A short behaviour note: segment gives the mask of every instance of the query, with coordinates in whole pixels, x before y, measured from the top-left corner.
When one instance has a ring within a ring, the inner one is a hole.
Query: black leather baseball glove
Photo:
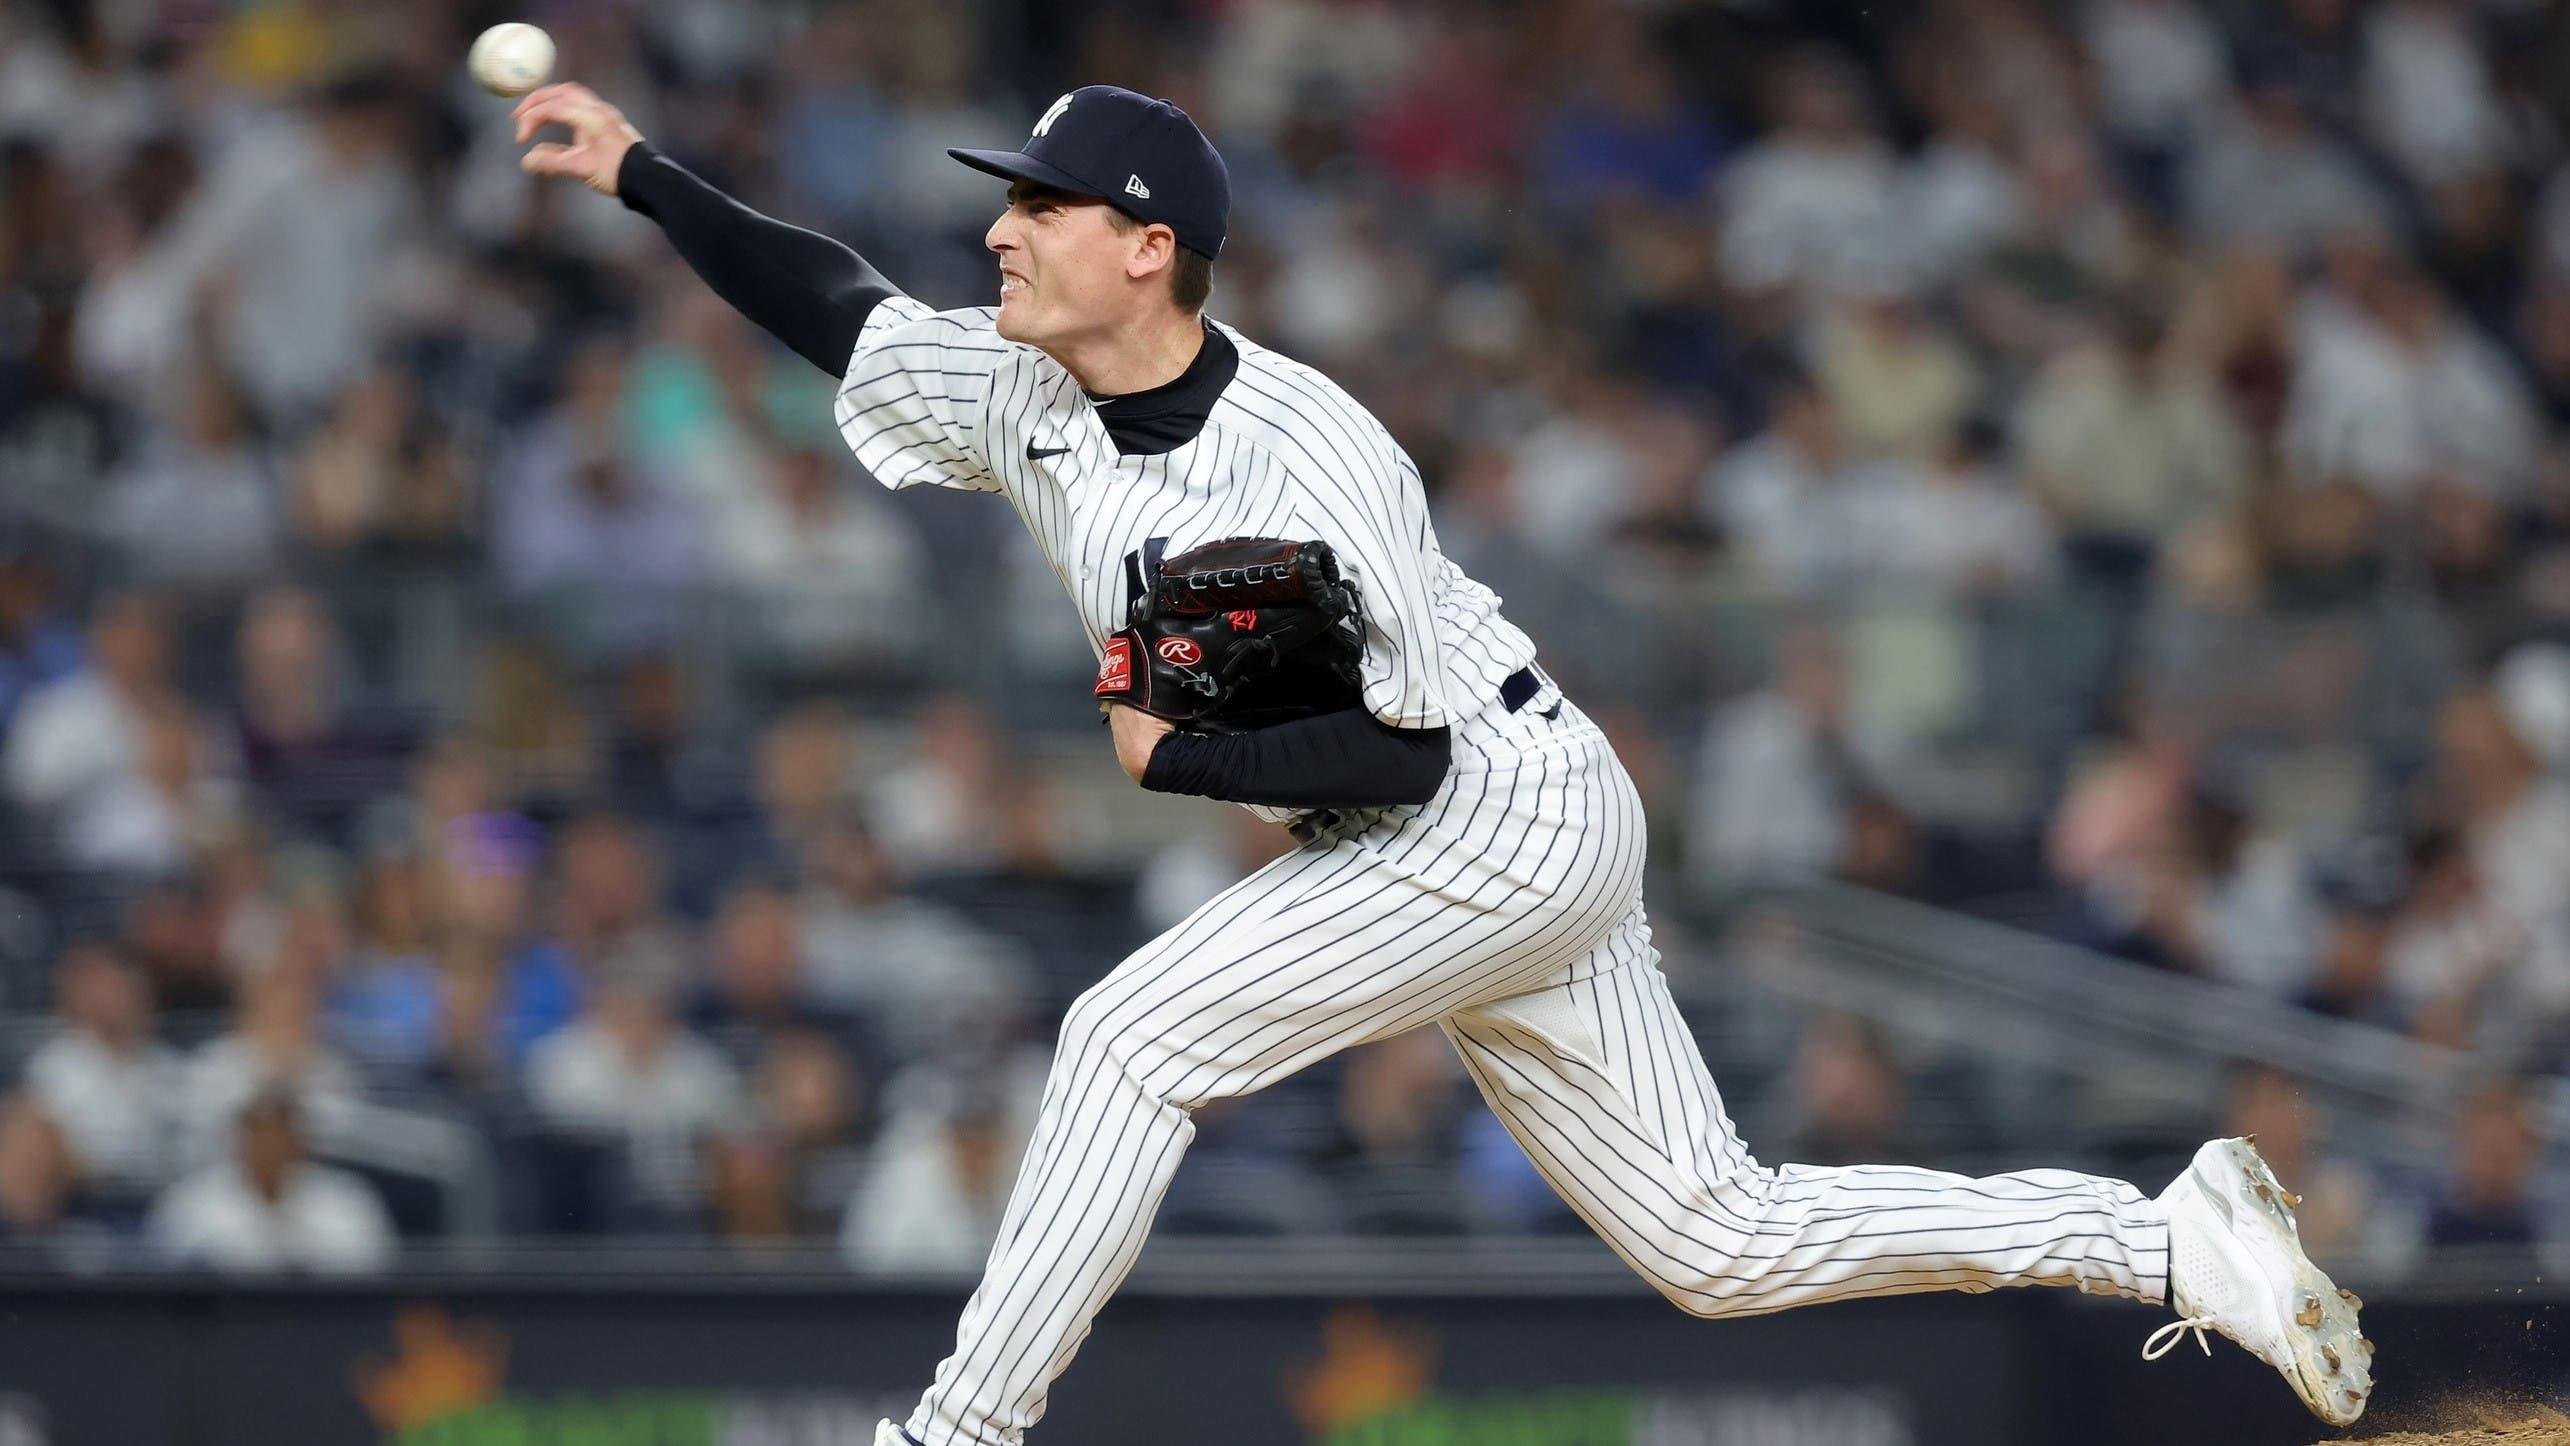
[[[1246,729],[1356,706],[1360,696],[1357,662],[1363,644],[1355,583],[1344,577],[1328,543],[1236,537],[1209,543],[1164,558],[1134,600],[1130,625],[1109,638],[1093,692],[1102,700],[1121,702],[1178,723],[1220,731]]]

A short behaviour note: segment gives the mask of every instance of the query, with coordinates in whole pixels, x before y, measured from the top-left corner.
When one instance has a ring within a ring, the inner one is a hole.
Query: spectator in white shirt
[[[1857,490],[1852,509],[1864,535],[1868,579],[1923,588],[1937,596],[1956,599],[2026,593],[2051,579],[2057,570],[2056,542],[2048,521],[2026,493],[1993,470],[1998,439],[1995,427],[1978,420],[1965,423],[1937,460],[1924,464],[1896,462],[1872,470]]]
[[[93,374],[134,388],[151,386],[181,345],[209,290],[221,285],[230,302],[220,309],[223,357],[270,420],[291,424],[313,415],[366,360],[400,290],[393,283],[424,230],[414,222],[412,193],[397,152],[401,119],[390,75],[349,75],[298,114],[268,113],[231,129],[182,209],[83,306],[83,352]]]
[[[2472,864],[2494,906],[2520,929],[2535,930],[2550,916],[2570,910],[2570,781],[2547,774],[2541,757],[2522,736],[2498,695],[2484,687],[2463,692],[2447,703],[2438,725],[2438,781],[2456,809]]]
[[[2422,1036],[2438,1042],[2494,1049],[2516,1048],[2555,1032],[2570,1015],[2570,823],[2570,783],[2548,775],[2495,694],[2477,686],[2451,698],[2439,717],[2432,797],[2449,807],[2451,828],[2431,829],[2414,849],[2412,894],[2387,946],[2387,978]]]
[[[228,1147],[231,1124],[250,1099],[267,1088],[287,1088],[295,1095],[302,1121],[327,1129],[347,1104],[363,1096],[359,1075],[345,1059],[322,1045],[319,1035],[319,1002],[309,966],[282,963],[240,983],[234,1028],[202,1047],[189,1061],[185,1098],[185,1151],[191,1163],[218,1159]]]
[[[823,453],[805,449],[787,452],[766,470],[767,487],[724,515],[720,546],[729,582],[748,601],[757,638],[772,659],[792,672],[809,672],[899,664],[913,651],[916,634],[904,604],[916,596],[924,565],[921,547],[902,517],[834,475]]]
[[[183,376],[162,427],[111,487],[107,530],[128,567],[142,580],[222,599],[272,570],[284,540],[279,478],[271,456],[253,434],[240,389],[214,365],[199,364]]]
[[[847,809],[821,835],[813,854],[802,918],[812,987],[822,1001],[866,1014],[888,1038],[912,1051],[931,1051],[979,1021],[1011,1011],[1029,995],[1024,965],[1013,948],[956,913],[899,892],[892,859],[857,810]]]
[[[2378,221],[2387,210],[2381,194],[2346,151],[2314,125],[2300,97],[2279,78],[2254,78],[2241,104],[2208,128],[2181,180],[2182,210],[2189,230],[2201,241],[2264,242],[2303,256],[2334,231]]]
[[[1857,85],[1827,57],[1806,57],[1785,71],[1775,84],[1776,129],[1740,155],[1722,182],[1720,264],[1725,279],[1742,290],[1806,284],[1826,290],[1879,279],[1899,254],[1896,158],[1878,134]]]
[[[390,1217],[370,1186],[354,1175],[308,1162],[294,1091],[274,1086],[260,1091],[238,1112],[232,1156],[179,1181],[157,1201],[146,1223],[146,1238],[155,1252],[170,1263],[244,1274],[304,1271],[326,1274],[364,1274],[390,1265],[397,1243]]]
[[[696,1187],[695,1151],[702,1140],[737,1120],[742,1108],[741,1080],[716,1047],[683,1027],[671,1006],[685,966],[674,943],[647,933],[620,942],[600,963],[600,977],[583,1016],[535,1044],[525,1069],[528,1093],[537,1113],[556,1129],[622,1142],[633,1180],[646,1201],[675,1210],[691,1205]]]
[[[81,671],[37,691],[17,710],[0,765],[10,795],[19,805],[51,820],[87,794],[128,781],[140,765],[143,710],[168,694],[171,644],[167,621],[157,602],[132,592],[105,601],[90,628],[90,661]]]
[[[1910,280],[1922,286],[1945,284],[1971,271],[1990,249],[2023,227],[2032,201],[2013,166],[2020,150],[2012,135],[2007,112],[1968,76],[1940,75],[1927,84],[1923,100],[1933,129],[1916,154],[1903,165],[1899,200]]]
[[[1827,876],[1835,869],[1849,841],[1852,806],[1866,782],[1847,731],[1847,667],[1837,641],[1817,626],[1796,626],[1780,637],[1774,678],[1766,687],[1717,709],[1704,736],[1687,847],[1689,871],[1703,888],[1716,889],[1804,884]]]
[[[1854,581],[1863,560],[1855,547],[1850,514],[1853,475],[1841,424],[1830,403],[1808,379],[1796,377],[1771,392],[1767,429],[1723,455],[1707,474],[1703,492],[1704,507],[1760,581],[1782,593],[1803,596],[1820,594]]]
[[[2366,27],[2362,86],[2367,124],[2375,139],[2417,184],[2430,189],[2501,163],[2508,130],[2499,86],[2476,33],[2470,0],[2389,0],[2375,9]]]
[[[62,1027],[33,1054],[26,1068],[26,1087],[59,1126],[80,1175],[91,1184],[130,1190],[158,1188],[174,1167],[181,1067],[178,1055],[152,1037],[149,990],[139,971],[102,946],[82,945],[66,950],[56,970],[56,999]]]
[[[2469,1049],[2489,1022],[2488,1009],[2523,958],[2528,941],[2522,929],[2495,905],[2466,839],[2451,830],[2429,828],[2411,841],[2408,860],[2410,888],[2384,947],[2385,984],[2397,1006],[2420,1038],[2452,1047]]]
[[[970,1270],[984,1259],[995,1237],[1018,1159],[1032,1126],[1033,1105],[1040,1092],[1040,1073],[1014,1061],[999,1069],[921,1067],[895,1081],[889,1093],[888,1116],[863,1184],[849,1202],[841,1233],[842,1251],[851,1264],[868,1271]]]
[[[110,171],[167,116],[169,97],[161,74],[127,60],[139,46],[138,30],[153,19],[147,12],[109,3],[22,7],[11,16],[5,49],[0,49],[0,134],[37,141],[81,175]]]
[[[2098,0],[2086,17],[2086,42],[2097,63],[2096,75],[2105,122],[2124,143],[2158,152],[2176,149],[2187,141],[2202,118],[2214,110],[2228,84],[2229,59],[2220,32],[2203,8],[2186,0]]]
[[[900,762],[865,786],[863,799],[866,821],[879,835],[881,844],[913,874],[984,867],[994,859],[997,846],[987,823],[1001,806],[1007,746],[1000,724],[987,706],[966,693],[944,692],[923,697],[911,713],[908,739],[898,751]],[[811,826],[792,829],[799,838],[811,841],[824,833],[836,809],[806,818]],[[765,801],[773,820],[786,821],[773,793]],[[836,751],[846,757],[844,741]]]
[[[174,875],[231,833],[238,813],[238,786],[218,763],[218,751],[198,719],[180,700],[160,701],[141,711],[138,755],[135,769],[107,787],[92,790],[64,813],[61,843],[66,860],[84,869],[141,877]]]
[[[1515,508],[1524,541],[1559,558],[1593,557],[1597,545],[1629,511],[1636,474],[1646,465],[1640,451],[1641,400],[1630,386],[1595,376],[1572,374],[1561,379],[1544,418],[1510,445],[1513,463],[1508,475],[1516,482]]]
[[[2531,389],[2509,356],[2453,306],[2436,283],[2353,237],[2332,251],[2341,286],[2305,305],[2296,325],[2299,366],[2287,406],[2283,442],[2288,459],[2306,479],[2356,481],[2386,500],[2401,502],[2431,482],[2466,488],[2503,501],[2522,495],[2538,468],[2541,429]]]

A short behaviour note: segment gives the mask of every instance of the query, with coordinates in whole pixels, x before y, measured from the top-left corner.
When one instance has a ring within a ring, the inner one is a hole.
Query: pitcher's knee
[[[1154,1071],[1154,1058],[1165,1050],[1156,1037],[1166,1032],[1149,1026],[1152,1014],[1145,1001],[1109,991],[1111,979],[1082,992],[1064,1014],[1053,1071],[1087,1077],[1102,1071],[1117,1071],[1158,1099],[1169,1100],[1165,1070]],[[1165,1083],[1154,1085],[1155,1072]]]
[[[1764,1303],[1768,1274],[1798,1237],[1764,1233],[1770,1222],[1769,1191],[1777,1179],[1773,1172],[1754,1165],[1698,1189],[1686,1208],[1667,1211],[1647,1225],[1648,1238],[1632,1242],[1634,1257],[1648,1263],[1644,1273],[1663,1296],[1687,1314],[1705,1320],[1772,1309]]]
[[[1116,1003],[1106,992],[1110,981],[1102,981],[1084,990],[1074,998],[1064,1014],[1057,1039],[1057,1058],[1066,1058],[1096,1047],[1112,1028]]]
[[[1663,1296],[1685,1314],[1696,1319],[1711,1320],[1741,1313],[1740,1294],[1729,1287],[1731,1283],[1706,1276],[1695,1276],[1687,1280],[1656,1282]]]
[[[1653,1282],[1665,1298],[1688,1316],[1699,1319],[1713,1319],[1756,1313],[1772,1307],[1761,1303],[1764,1293],[1759,1287],[1767,1262],[1749,1256],[1735,1256],[1664,1276],[1655,1275]]]

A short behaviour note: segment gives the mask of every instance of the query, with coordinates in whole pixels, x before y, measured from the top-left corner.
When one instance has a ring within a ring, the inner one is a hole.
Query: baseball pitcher
[[[2289,1197],[2245,1140],[2212,1141],[2156,1199],[2121,1181],[2047,1169],[1976,1179],[1921,1168],[1766,1166],[1741,1141],[1667,991],[1642,902],[1645,824],[1636,791],[1599,728],[1538,667],[1530,640],[1439,549],[1415,465],[1377,419],[1326,377],[1203,315],[1230,208],[1225,163],[1177,106],[1112,86],[1084,86],[1046,107],[1021,149],[949,152],[1008,185],[985,242],[997,266],[998,304],[939,311],[902,293],[845,246],[744,209],[650,147],[616,109],[576,83],[536,90],[516,108],[519,141],[565,127],[523,157],[529,171],[579,180],[651,218],[714,291],[838,381],[836,424],[880,482],[995,493],[1016,510],[1053,568],[1102,663],[1096,687],[1122,768],[1143,788],[1242,803],[1293,829],[1301,846],[1232,886],[1083,992],[1065,1018],[1037,1126],[999,1234],[949,1354],[906,1423],[881,1425],[877,1446],[1013,1446],[1042,1418],[1048,1394],[1138,1253],[1204,1103],[1251,1092],[1348,1047],[1434,1023],[1453,1042],[1484,1098],[1556,1189],[1631,1267],[1689,1314],[1732,1317],[1865,1296],[2047,1284],[2174,1306],[2146,1356],[2217,1330],[2272,1364],[2324,1421],[2356,1420],[2372,1383],[2355,1307],[2300,1250]]]

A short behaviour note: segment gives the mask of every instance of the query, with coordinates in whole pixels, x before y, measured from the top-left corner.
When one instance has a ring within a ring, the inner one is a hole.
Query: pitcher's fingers
[[[521,169],[531,174],[568,176],[581,179],[584,175],[572,147],[552,142],[544,142],[531,147],[521,158]]]
[[[560,124],[578,130],[584,121],[593,119],[604,106],[586,88],[575,84],[565,84],[534,93],[516,111],[516,136],[523,143],[545,125]]]
[[[512,115],[522,115],[531,107],[574,93],[587,92],[587,87],[578,82],[562,81],[543,85],[522,96],[513,109]]]
[[[555,97],[541,103],[532,103],[520,107],[516,113],[515,122],[516,139],[522,144],[547,124],[565,123],[563,98]]]

